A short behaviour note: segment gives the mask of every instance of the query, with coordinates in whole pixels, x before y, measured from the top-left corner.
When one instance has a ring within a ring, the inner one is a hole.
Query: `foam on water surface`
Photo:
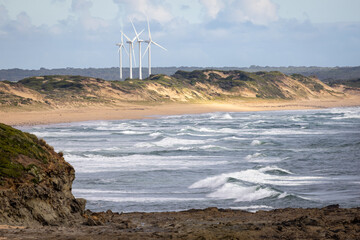
[[[73,190],[76,197],[85,197],[91,210],[98,211],[105,211],[109,208],[116,211],[165,211],[194,208],[204,208],[212,206],[250,210],[267,209],[281,207],[317,207],[337,203],[344,207],[351,207],[360,205],[356,186],[360,183],[359,165],[357,159],[360,159],[359,145],[360,139],[360,107],[315,110],[241,113],[228,113],[224,112],[167,116],[142,120],[94,121],[25,127],[21,129],[31,132],[44,139],[58,151],[62,151],[66,160],[74,166],[76,173]]]

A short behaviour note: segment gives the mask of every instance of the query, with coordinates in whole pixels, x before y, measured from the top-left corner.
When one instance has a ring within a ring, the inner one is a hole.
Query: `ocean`
[[[150,119],[137,120],[93,121],[25,127],[19,127],[44,139],[58,151],[62,151],[66,160],[72,164],[76,172],[76,178],[73,185],[73,194],[77,197],[87,199],[87,208],[94,211],[105,211],[109,209],[119,212],[152,211],[174,211],[212,207],[238,209],[251,211],[290,207],[321,207],[332,204],[338,204],[342,207],[360,207],[360,107],[314,110],[253,112],[234,113],[230,112],[168,116],[154,116]]]

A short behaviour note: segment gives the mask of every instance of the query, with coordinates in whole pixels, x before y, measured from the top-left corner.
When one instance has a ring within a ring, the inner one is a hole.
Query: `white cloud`
[[[127,16],[136,20],[146,20],[146,15],[150,20],[154,20],[162,24],[168,23],[173,19],[173,15],[171,13],[171,7],[162,1],[135,0],[114,0],[115,3],[119,4],[119,7],[122,8]]]
[[[220,11],[224,8],[225,4],[224,1],[220,0],[200,0],[200,1],[204,6],[205,7],[210,18],[215,19]]]
[[[200,0],[207,12],[207,14],[211,19],[222,18],[228,21],[241,23],[246,22],[250,22],[256,25],[267,25],[272,22],[278,20],[277,6],[269,0]]]
[[[277,9],[276,5],[269,0],[242,0],[240,1],[236,1],[236,4],[231,9],[231,15],[232,20],[239,22],[250,22],[257,25],[267,25],[272,22],[278,20]]]
[[[101,30],[99,29],[105,28],[109,26],[109,23],[105,20],[101,18],[91,16],[90,10],[93,5],[92,1],[88,0],[73,0],[72,3],[71,8],[72,6],[72,11],[78,14],[79,15],[78,19],[80,23],[85,30],[92,31]]]

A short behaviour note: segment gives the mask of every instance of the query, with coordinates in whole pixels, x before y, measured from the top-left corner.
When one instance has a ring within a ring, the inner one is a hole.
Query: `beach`
[[[328,98],[301,100],[283,100],[253,99],[218,101],[206,101],[194,103],[151,103],[137,104],[122,102],[112,105],[67,106],[65,107],[59,106],[56,108],[19,108],[15,107],[7,108],[0,108],[0,122],[11,125],[33,125],[48,124],[97,120],[141,119],[167,115],[194,114],[214,112],[240,112],[263,111],[294,110],[315,109],[341,107],[360,106],[360,95],[350,95],[345,98]]]

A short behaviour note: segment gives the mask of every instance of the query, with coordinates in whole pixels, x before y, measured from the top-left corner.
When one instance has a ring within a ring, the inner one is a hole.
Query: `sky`
[[[144,30],[140,37],[144,40],[148,40],[147,18],[149,19],[152,39],[167,49],[167,51],[152,45],[152,66],[158,67],[181,66],[214,67],[247,67],[252,65],[265,66],[321,66],[325,67],[344,66],[360,66],[360,0],[354,0],[142,0],[0,0],[0,69],[19,68],[25,69],[54,68],[88,68],[117,67],[119,63],[118,49],[115,44],[121,41],[121,30],[132,39],[135,35],[130,20],[132,20],[138,31]],[[123,52],[124,68],[129,66],[128,56]],[[142,54],[143,65],[147,67],[147,55]],[[138,45],[135,44],[136,64],[138,61]],[[145,42],[142,46],[142,52],[147,47]]]

